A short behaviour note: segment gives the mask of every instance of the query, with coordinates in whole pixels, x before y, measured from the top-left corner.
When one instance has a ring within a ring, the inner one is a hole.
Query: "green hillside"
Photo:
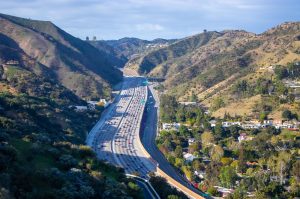
[[[29,56],[27,50],[21,44],[29,35],[21,39],[15,35],[14,37],[17,41],[7,36],[8,34],[0,33],[0,198],[7,199],[16,198],[60,198],[142,198],[141,193],[132,182],[125,177],[123,170],[98,160],[93,151],[83,144],[87,133],[99,118],[103,108],[98,107],[94,110],[89,110],[85,112],[76,112],[71,105],[87,105],[83,100],[59,81],[57,81],[60,70],[53,65],[46,65],[49,58],[45,58],[45,62],[37,57]],[[77,53],[81,53],[78,49],[89,50],[99,55],[98,51],[86,44],[81,45],[79,41]],[[41,36],[36,35],[29,30],[21,28],[27,34],[34,35],[40,42],[47,41]],[[17,26],[0,18],[0,24],[9,24],[13,27]],[[86,73],[86,77],[99,77],[95,74]],[[59,43],[56,47],[62,46],[71,52],[73,51]],[[102,86],[101,82],[94,81],[95,85]],[[53,59],[60,60],[59,55],[55,55]],[[64,50],[56,49],[64,55]],[[73,71],[80,77],[81,73]],[[37,49],[36,53],[39,54],[41,49]],[[76,81],[77,86],[83,86]],[[65,74],[71,73],[67,69]],[[32,40],[29,44],[35,44]],[[73,47],[77,46],[73,43]]]

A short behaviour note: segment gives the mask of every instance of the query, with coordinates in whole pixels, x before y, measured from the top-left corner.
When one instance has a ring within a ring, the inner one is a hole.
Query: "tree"
[[[214,143],[214,137],[211,132],[206,132],[208,131],[204,132],[201,136],[202,145],[205,149],[206,148]]]
[[[262,121],[267,119],[267,113],[265,112],[261,112],[259,116],[259,120]]]
[[[200,149],[200,145],[199,142],[196,142],[190,145],[189,145],[188,149],[190,154],[191,153],[192,154]]]
[[[179,132],[181,136],[187,137],[190,136],[190,133],[188,129],[185,125],[181,125],[179,128]]]
[[[274,71],[276,76],[279,80],[281,80],[287,77],[288,77],[288,73],[287,69],[282,67],[283,66],[276,66]]]
[[[217,122],[216,126],[214,128],[214,133],[216,138],[221,139],[223,136],[224,138],[225,131],[223,127],[222,128],[222,124],[219,120],[219,122]]]
[[[224,186],[228,188],[232,188],[234,184],[238,177],[236,173],[234,168],[230,166],[224,166],[226,167],[222,167],[220,173],[219,177],[222,184]]]
[[[184,157],[183,156],[183,150],[181,146],[179,145],[177,145],[175,151],[174,150],[175,157],[180,158]]]
[[[293,115],[291,111],[286,109],[286,111],[285,109],[282,113],[282,117],[288,120],[289,120],[293,119]]]
[[[298,183],[300,183],[300,160],[298,160],[293,164],[292,168],[292,172],[291,173],[295,178]]]
[[[197,171],[201,170],[201,166],[202,168],[201,163],[201,162],[197,159],[193,161],[192,164],[193,170]]]
[[[167,199],[180,199],[182,198],[176,195],[168,195]]]
[[[193,176],[192,169],[191,171],[190,167],[186,166],[184,166],[183,165],[182,170],[187,178],[187,179],[191,181]]]
[[[212,104],[212,110],[217,110],[225,105],[225,104],[222,98],[220,97],[219,97],[215,99],[214,100]]]
[[[198,100],[198,99],[194,92],[193,91],[190,97],[190,101],[193,102],[197,102]]]
[[[212,161],[213,160],[217,162],[219,162],[223,156],[224,155],[224,151],[222,147],[218,145],[214,145],[216,146],[212,147],[211,154]]]
[[[276,169],[279,175],[280,179],[280,183],[282,186],[284,179],[284,178],[287,174],[288,168],[288,163],[290,162],[291,158],[291,154],[285,151],[281,151],[278,155],[277,159],[276,157],[277,163],[277,167]]]

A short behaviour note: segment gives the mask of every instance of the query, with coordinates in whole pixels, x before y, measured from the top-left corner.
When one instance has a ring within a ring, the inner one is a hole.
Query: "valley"
[[[35,20],[0,14],[0,198],[160,198],[164,199],[209,198],[225,198],[229,199],[246,198],[298,198],[300,191],[300,130],[300,22],[285,22],[259,34],[238,30],[208,31],[177,39],[157,39],[147,40],[130,37],[114,40],[82,40],[71,35],[49,21]]]

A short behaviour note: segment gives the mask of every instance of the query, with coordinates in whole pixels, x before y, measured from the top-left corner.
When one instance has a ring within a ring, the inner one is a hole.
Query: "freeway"
[[[155,140],[157,135],[157,131],[159,104],[159,98],[157,93],[154,89],[155,84],[149,85],[147,105],[142,125],[142,142],[145,148],[149,153],[153,159],[157,162],[158,167],[168,175],[178,182],[194,192],[204,197],[209,198],[209,196],[195,188],[185,177],[180,175],[170,164],[156,146]]]
[[[138,173],[143,178],[148,179],[148,173],[155,170],[156,166],[143,151],[139,136],[140,126],[147,98],[147,87],[144,83],[146,78],[140,77],[124,77],[124,80],[120,94],[116,98],[114,102],[100,119],[90,132],[87,138],[87,144],[92,147],[94,151],[96,151],[98,158],[123,168],[127,174]]]
[[[159,104],[158,96],[153,89],[153,85],[147,86],[146,78],[137,76],[125,76],[120,93],[116,96],[114,102],[105,111],[100,119],[89,133],[86,140],[87,145],[91,146],[96,153],[98,158],[115,165],[124,168],[126,174],[137,174],[145,180],[149,179],[148,172],[157,172],[157,167],[180,184],[200,195],[203,196],[203,193],[196,189],[168,163],[161,152],[156,147],[155,141],[157,130],[157,116]]]

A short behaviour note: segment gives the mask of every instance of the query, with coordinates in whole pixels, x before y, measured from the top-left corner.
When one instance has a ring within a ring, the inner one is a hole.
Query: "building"
[[[89,106],[91,109],[95,109],[95,107],[96,105],[101,106],[103,106],[105,109],[108,105],[109,107],[110,102],[107,102],[106,99],[101,99],[98,101],[89,101],[87,102]]]
[[[165,130],[178,130],[181,124],[179,123],[163,123],[162,125],[162,129]]]
[[[195,142],[195,138],[189,138],[188,141],[189,146],[190,145],[194,143]]]
[[[74,110],[80,112],[88,110],[88,106],[72,106],[76,109]]]
[[[215,127],[217,122],[216,120],[213,120],[209,121],[209,122],[211,126],[211,127]]]
[[[181,104],[186,106],[191,105],[197,105],[197,102],[178,102]]]
[[[252,140],[254,138],[251,136],[249,136],[245,133],[241,133],[239,137],[238,136],[238,140],[239,142]]]
[[[183,155],[184,159],[188,162],[191,162],[197,157],[189,153],[187,153]]]
[[[194,175],[198,176],[200,179],[204,179],[206,174],[206,172],[204,171],[194,171]]]

